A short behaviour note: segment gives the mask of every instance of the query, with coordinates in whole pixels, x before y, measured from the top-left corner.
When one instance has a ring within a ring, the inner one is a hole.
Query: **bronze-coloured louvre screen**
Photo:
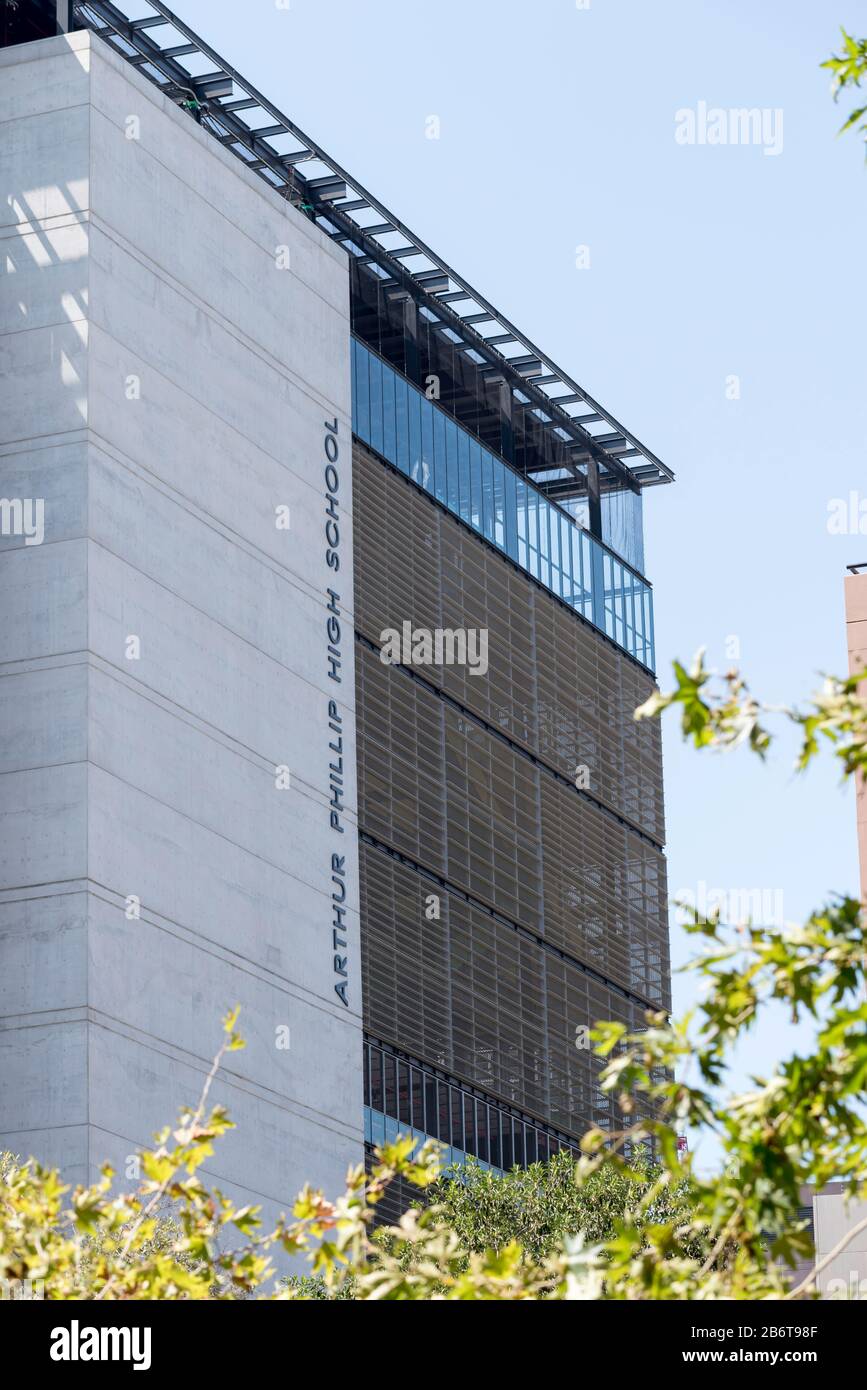
[[[646,672],[356,442],[354,449],[354,517],[359,825],[362,833],[361,902],[365,1029],[372,1035],[572,1134],[613,1121],[589,1052],[576,1048],[576,1028],[610,1017],[641,1027],[646,1003],[666,1009],[670,998],[660,739],[656,724],[635,725],[631,712],[654,688]],[[415,629],[488,629],[488,673],[474,676],[462,665],[389,666],[379,658],[383,631],[408,621]],[[575,768],[588,767],[587,791],[575,790]],[[425,915],[431,893],[439,897],[439,919]]]
[[[655,689],[650,675],[577,616],[356,442],[354,446],[355,603],[357,627],[375,643],[386,628],[398,628],[405,619],[425,629],[483,628],[488,630],[489,666],[486,677],[470,675],[466,666],[430,666],[425,673],[431,681],[573,782],[577,765],[587,766],[592,794],[660,844],[664,841],[661,738],[657,722],[635,723],[632,712]]]
[[[481,727],[401,670],[383,664],[378,655],[359,643],[356,652],[357,703],[360,713],[357,743],[360,823],[362,830],[639,996],[661,1006],[667,1002],[667,935],[664,860],[658,849]]]
[[[600,1066],[588,1051],[576,1047],[576,1029],[610,1017],[640,1028],[644,1010],[570,963],[454,895],[440,891],[441,915],[438,921],[425,917],[425,899],[436,887],[377,848],[361,843],[361,907],[366,1030],[518,1107],[569,1133],[580,1135],[589,1125],[616,1126],[616,1112],[594,1082]]]

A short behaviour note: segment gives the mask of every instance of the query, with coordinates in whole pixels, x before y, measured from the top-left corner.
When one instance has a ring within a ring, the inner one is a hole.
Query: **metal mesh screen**
[[[576,1042],[576,1029],[607,1017],[640,1027],[646,1004],[669,1005],[668,954],[660,739],[657,725],[633,723],[632,711],[654,688],[646,672],[356,442],[354,516],[358,753],[365,1027],[369,1034],[571,1134],[617,1122],[596,1084],[598,1065]],[[475,676],[461,665],[390,666],[379,658],[382,633],[408,622],[415,628],[488,629],[488,673]],[[588,767],[586,792],[575,790],[577,765]]]

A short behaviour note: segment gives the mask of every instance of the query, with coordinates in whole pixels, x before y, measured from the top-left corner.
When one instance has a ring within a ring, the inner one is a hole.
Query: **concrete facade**
[[[812,1197],[814,1227],[815,1261],[818,1265],[829,1256],[854,1228],[867,1219],[867,1203],[847,1200],[843,1194],[843,1184],[831,1183]],[[862,1301],[867,1300],[867,1230],[860,1230],[848,1241],[841,1253],[834,1257],[818,1276],[817,1286],[823,1299]]]
[[[845,581],[845,596],[848,655],[850,676],[867,670],[867,572],[863,572],[847,575]],[[859,778],[856,788],[856,808],[862,902],[867,906],[867,784],[863,778]]]
[[[335,1193],[362,1152],[361,1001],[355,784],[348,279],[344,253],[95,37],[79,33],[0,51],[0,421],[0,495],[44,501],[44,540],[22,534],[11,508],[0,544],[4,618],[0,665],[0,1146],[61,1166],[68,1180],[91,1179],[106,1158],[123,1174],[134,1151],[199,1094],[227,1009],[238,1003],[247,1050],[229,1055],[214,1091],[238,1124],[207,1165],[207,1179],[277,1212],[307,1179]],[[325,474],[338,448],[339,572],[329,565]],[[333,854],[347,893],[339,946],[333,932]],[[346,647],[339,683],[329,676],[328,645]],[[328,610],[327,588],[339,592],[341,637]]]

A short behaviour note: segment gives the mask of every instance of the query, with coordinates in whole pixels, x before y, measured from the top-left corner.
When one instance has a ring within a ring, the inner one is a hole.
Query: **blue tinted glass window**
[[[419,393],[410,387],[407,394],[409,422],[409,476],[419,484],[421,480],[421,453],[422,449],[421,432],[421,421],[422,399]]]
[[[588,548],[591,570],[591,614],[592,620],[601,630],[606,630],[604,558],[606,554],[602,549],[592,538],[588,537]]]
[[[527,536],[528,532],[527,513],[527,486],[521,478],[516,478],[516,511],[517,531],[518,561],[524,568],[528,568],[528,547]]]
[[[458,428],[454,421],[446,419],[446,426],[447,492],[447,504],[450,510],[456,514],[460,514],[459,497],[458,466]]]
[[[609,574],[606,597],[611,617],[611,635],[616,636],[618,622],[621,616],[621,593],[619,583],[618,566],[612,557],[606,557],[609,565]]]
[[[385,458],[395,463],[397,458],[396,437],[395,380],[395,373],[383,363],[381,371],[382,392],[383,436],[382,452]]]
[[[652,594],[649,588],[645,588],[644,598],[645,614],[645,629],[647,636],[647,653],[646,664],[652,668],[655,666],[655,643],[652,601]]]
[[[493,481],[494,521],[494,541],[501,548],[505,548],[505,486],[504,477],[506,469],[498,458],[492,457]]]
[[[640,659],[643,659],[643,650],[645,635],[644,624],[643,585],[637,580],[633,580],[634,589],[633,604],[634,623],[636,635],[636,649]]]
[[[356,365],[359,346],[358,342],[355,338],[351,338],[350,345],[351,389],[352,423],[352,428],[358,432],[357,427],[358,412],[357,405],[357,365]]]
[[[482,476],[483,524],[484,535],[491,541],[494,537],[493,461],[492,457],[486,450],[482,450],[481,456]]]
[[[434,408],[433,413],[434,439],[434,489],[437,499],[444,503],[447,497],[447,462],[446,439],[446,418],[441,410]]]
[[[622,640],[622,632],[617,630],[622,628],[621,593],[619,566],[607,552],[605,556],[606,576],[606,631],[617,640]]]
[[[396,432],[396,463],[404,474],[409,474],[409,434],[408,399],[410,388],[407,382],[396,373],[394,378],[395,396]]]
[[[551,581],[550,575],[549,506],[546,500],[540,496],[538,502],[539,545],[540,557],[540,577],[545,584],[550,586]]]
[[[513,560],[518,560],[517,501],[517,476],[510,468],[503,468],[504,502],[505,549]]]
[[[626,570],[624,574],[625,584],[625,614],[627,647],[634,653],[636,646],[636,634],[635,603],[636,585],[634,576]]]
[[[555,507],[549,506],[549,524],[551,555],[551,586],[555,593],[562,593],[562,575],[560,545],[560,514]]]
[[[561,571],[562,577],[560,595],[569,602],[571,599],[572,589],[570,536],[574,526],[565,516],[559,515]]]
[[[372,1142],[380,1146],[386,1142],[385,1133],[385,1115],[375,1111],[371,1113],[371,1128]]]
[[[650,629],[648,623],[648,613],[650,594],[646,586],[642,585],[640,592],[641,614],[643,641],[643,654],[641,658],[647,665],[652,665],[651,654]],[[640,600],[637,596],[637,605]]]
[[[573,527],[570,537],[572,556],[572,596],[571,601],[575,607],[583,611],[583,581],[581,561],[581,533],[578,527]]]
[[[370,442],[369,370],[369,353],[360,344],[356,344],[357,349],[356,358],[356,379],[357,411],[354,423],[354,427],[359,436],[366,442]]]
[[[404,378],[353,337],[351,350],[353,428],[356,434],[471,525],[650,668],[654,661],[652,593],[642,580],[501,460],[492,454]]]
[[[373,448],[382,454],[383,446],[382,413],[382,397],[381,364],[379,359],[371,353],[369,360],[370,382],[370,442]]]
[[[470,522],[471,518],[470,444],[470,437],[462,430],[458,430],[459,514],[465,522]]]
[[[431,492],[433,486],[434,466],[434,446],[433,407],[430,402],[422,398],[421,406],[422,426],[422,456],[420,476],[417,480],[424,489]]]
[[[635,578],[629,570],[624,573],[625,589],[625,620],[627,632],[627,640],[631,649],[635,648],[637,634],[636,623],[636,610],[640,597]]]
[[[540,496],[532,487],[527,486],[527,524],[528,546],[528,565],[530,572],[534,577],[539,578],[540,574],[539,553],[539,512],[541,500]]]
[[[612,564],[610,555],[606,552],[602,552],[603,586],[604,610],[604,630],[613,637],[614,628],[613,599],[612,589],[613,585]]]
[[[481,459],[482,449],[478,442],[471,438],[470,443],[471,498],[471,524],[480,532],[482,528],[482,476]]]

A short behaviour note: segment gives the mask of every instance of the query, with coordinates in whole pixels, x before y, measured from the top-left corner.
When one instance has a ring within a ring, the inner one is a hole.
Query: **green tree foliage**
[[[354,1168],[338,1201],[305,1187],[288,1218],[263,1235],[257,1209],[236,1206],[201,1182],[199,1171],[230,1122],[221,1107],[208,1108],[208,1092],[224,1052],[242,1046],[232,1015],[199,1104],[142,1154],[142,1183],[132,1195],[112,1195],[110,1169],[98,1184],[69,1193],[56,1173],[6,1157],[0,1165],[0,1280],[43,1280],[46,1298],[136,1299],[273,1298],[288,1300],[788,1299],[814,1296],[817,1270],[793,1289],[786,1268],[812,1251],[798,1218],[801,1185],[841,1180],[852,1198],[867,1199],[867,1128],[860,1099],[867,1084],[867,964],[859,903],[841,897],[822,907],[803,924],[782,927],[695,917],[690,927],[699,947],[688,968],[698,977],[700,1004],[682,1020],[650,1013],[643,1031],[630,1035],[620,1023],[600,1024],[593,1035],[605,1064],[600,1083],[619,1100],[623,1129],[588,1132],[574,1168],[562,1155],[546,1166],[498,1179],[472,1166],[459,1181],[442,1174],[435,1143],[419,1151],[410,1137],[380,1150],[373,1174]],[[677,710],[684,736],[700,750],[742,748],[766,759],[773,744],[770,722],[781,719],[797,730],[802,773],[825,747],[846,779],[867,770],[867,709],[856,680],[832,681],[803,709],[770,710],[758,704],[736,671],[715,680],[699,655],[689,669],[675,663],[675,685],[636,712],[642,719]],[[770,1000],[785,1005],[793,1020],[811,1024],[813,1042],[737,1093],[728,1085],[732,1048],[752,1031]],[[715,1174],[698,1174],[677,1152],[676,1135],[686,1129],[715,1135],[723,1157]],[[405,1213],[396,1227],[380,1227],[378,1205],[397,1174],[427,1192],[429,1200]],[[275,1282],[273,1258],[277,1251],[307,1263],[307,1276]]]
[[[856,39],[842,29],[843,48],[840,54],[835,54],[821,65],[833,73],[832,89],[835,101],[839,100],[841,92],[850,88],[857,88],[860,97],[862,81],[867,77],[867,38]],[[853,128],[859,131],[863,139],[867,140],[867,104],[862,104],[853,109],[841,129],[841,133]]]
[[[465,1166],[448,1168],[429,1189],[428,1201],[438,1204],[448,1225],[457,1233],[467,1251],[499,1250],[517,1239],[527,1260],[537,1261],[553,1256],[567,1237],[582,1237],[585,1244],[600,1245],[616,1237],[619,1222],[631,1214],[640,1226],[669,1221],[679,1226],[690,1215],[690,1186],[687,1179],[659,1188],[654,1199],[643,1205],[664,1173],[640,1145],[629,1165],[629,1173],[607,1164],[590,1172],[580,1181],[573,1156],[564,1149],[546,1162],[537,1162],[524,1169],[516,1168],[503,1176],[471,1159]]]

